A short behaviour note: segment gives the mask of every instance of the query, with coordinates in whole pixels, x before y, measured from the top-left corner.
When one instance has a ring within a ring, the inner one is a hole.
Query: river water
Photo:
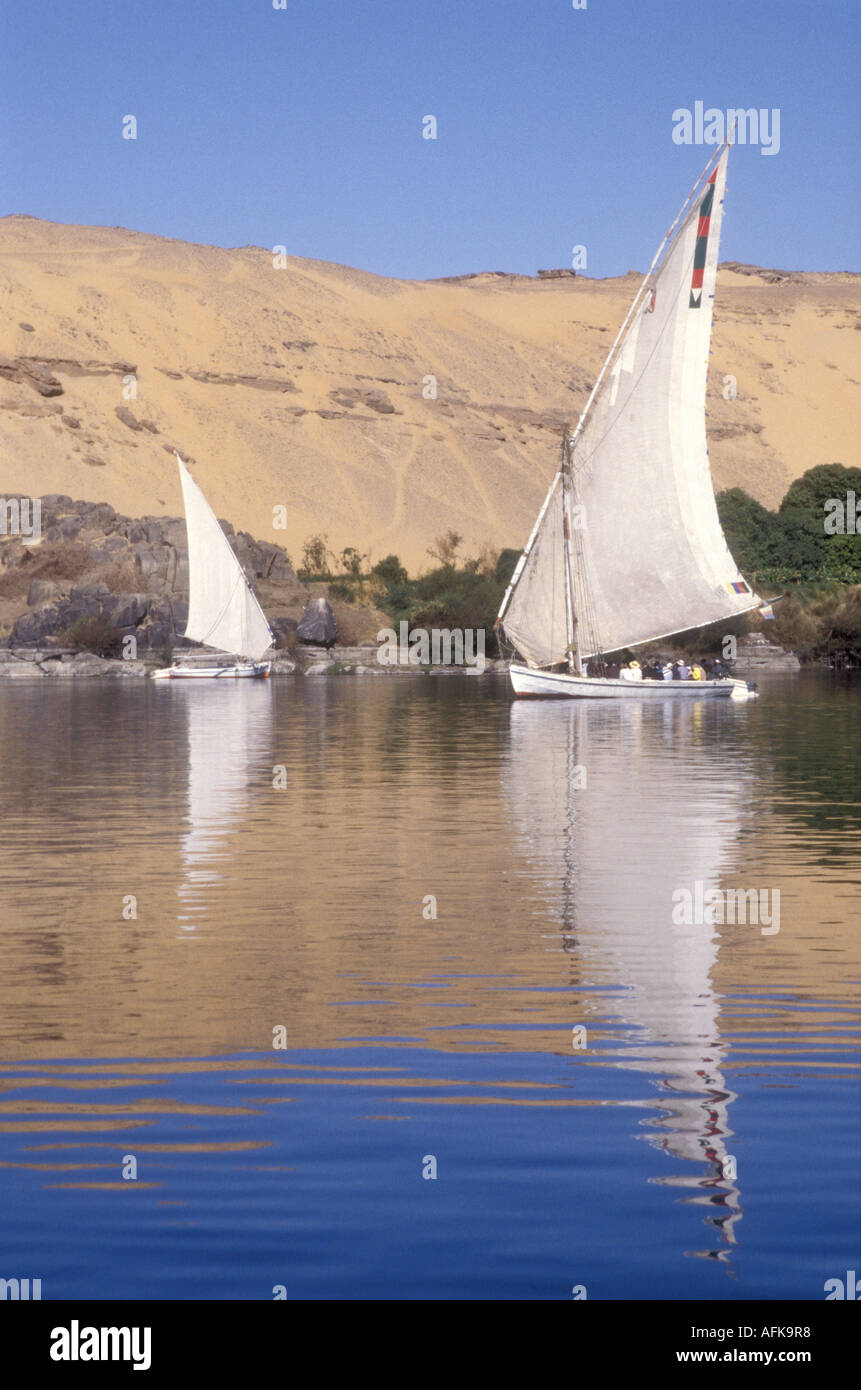
[[[858,759],[861,686],[818,671],[764,681],[757,703],[512,702],[504,677],[301,678],[220,685],[85,682],[0,688],[2,945],[0,956],[0,1277],[42,1279],[42,1298],[205,1299],[682,1299],[824,1298],[824,1282],[859,1268]],[[704,911],[705,894],[754,889],[732,923]]]

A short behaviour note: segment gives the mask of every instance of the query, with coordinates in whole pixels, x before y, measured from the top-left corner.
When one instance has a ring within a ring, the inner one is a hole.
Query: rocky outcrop
[[[796,654],[770,642],[762,633],[754,632],[749,634],[738,644],[736,657],[728,663],[733,673],[739,675],[753,672],[790,671],[800,670],[801,664]]]
[[[142,661],[107,659],[88,653],[78,653],[35,648],[13,652],[0,649],[0,683],[49,679],[111,678],[120,679],[143,678],[147,673],[147,667]]]
[[[329,648],[337,642],[338,630],[332,608],[325,598],[319,597],[310,601],[297,628],[297,636],[299,641],[307,644]]]
[[[402,410],[398,412],[385,391],[353,387],[339,387],[330,391],[329,396],[336,404],[341,405],[351,410],[358,405],[363,405],[379,414],[403,414]]]
[[[147,430],[152,433],[156,434],[159,432],[157,426],[150,420],[138,420],[130,409],[125,406],[119,406],[115,408],[116,417],[129,428],[135,431]]]
[[[40,396],[47,397],[62,395],[64,389],[61,383],[44,364],[34,359],[24,357],[10,358],[0,355],[0,377],[13,382],[30,385]]]

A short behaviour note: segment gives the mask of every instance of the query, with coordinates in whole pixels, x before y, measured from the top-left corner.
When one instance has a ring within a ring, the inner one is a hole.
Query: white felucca
[[[711,482],[705,420],[705,402],[719,242],[729,142],[711,158],[656,254],[594,386],[573,437],[564,436],[562,461],[502,602],[497,623],[524,661],[510,664],[511,681],[517,695],[618,698],[749,695],[746,681],[613,679],[604,675],[604,656],[742,614],[763,605],[739,572],[722,532]]]
[[[226,666],[192,666],[178,663],[153,672],[154,679],[208,679],[263,678],[270,676],[271,663],[259,660],[274,644],[274,637],[242,567],[206,498],[177,453],[186,519],[189,563],[189,609],[184,637],[239,657],[237,664]]]

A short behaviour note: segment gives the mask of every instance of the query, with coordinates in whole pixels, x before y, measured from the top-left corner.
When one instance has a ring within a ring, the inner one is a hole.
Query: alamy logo
[[[857,500],[854,490],[848,490],[845,500],[838,498],[829,498],[824,503],[825,516],[824,530],[827,535],[861,534],[861,501]]]
[[[696,925],[760,925],[761,935],[778,934],[780,927],[780,889],[728,889],[706,888],[702,881],[696,881],[692,889],[678,888],[672,894],[672,923],[677,926]]]
[[[385,666],[450,665],[461,666],[481,674],[485,667],[485,629],[430,629],[410,629],[408,622],[400,621],[398,636],[392,628],[380,629],[376,639],[381,643],[377,655],[378,663]]]
[[[861,1279],[856,1279],[856,1271],[847,1269],[845,1281],[839,1278],[828,1279],[823,1286],[826,1294],[826,1301],[837,1300],[856,1301],[861,1294]]]
[[[80,1326],[79,1321],[73,1318],[69,1327],[58,1326],[51,1330],[50,1358],[56,1361],[132,1361],[134,1370],[149,1370],[151,1363],[151,1328],[146,1328]]]
[[[728,108],[725,112],[718,108],[704,109],[703,101],[696,101],[693,112],[686,108],[678,108],[672,112],[673,127],[672,136],[674,143],[681,145],[722,145],[731,131],[736,144],[761,145],[761,155],[776,155],[780,149],[780,109]]]
[[[10,1279],[0,1278],[0,1299],[15,1301],[41,1300],[41,1279]]]
[[[41,498],[34,499],[13,497],[11,498],[0,498],[0,536],[13,535],[21,536],[26,544],[29,541],[38,542],[41,538]]]

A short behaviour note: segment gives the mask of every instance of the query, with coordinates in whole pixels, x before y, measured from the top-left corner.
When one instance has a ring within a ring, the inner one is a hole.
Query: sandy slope
[[[19,372],[0,372],[0,494],[57,492],[109,502],[128,515],[181,512],[172,446],[187,455],[218,514],[256,535],[280,541],[298,562],[305,537],[322,530],[335,550],[351,543],[376,558],[395,550],[412,569],[427,564],[426,547],[447,527],[463,532],[468,548],[523,544],[557,460],[559,423],[575,420],[638,282],[633,275],[605,282],[484,275],[446,282],[398,282],[337,265],[293,258],[276,270],[270,253],[254,248],[226,251],[113,228],[65,226],[13,215],[0,221],[0,355],[44,362],[63,387],[62,395],[42,397]],[[858,386],[861,376],[861,277],[847,274],[776,273],[724,266],[719,277],[710,408],[711,456],[716,487],[740,485],[773,506],[791,479],[816,463],[857,463]],[[738,400],[723,400],[720,387],[727,372],[738,378]],[[131,428],[115,414],[123,406],[156,430]],[[134,366],[138,398],[123,399],[123,377]],[[273,530],[273,506],[287,506],[287,530]],[[423,378],[436,376],[437,400],[422,399]]]

